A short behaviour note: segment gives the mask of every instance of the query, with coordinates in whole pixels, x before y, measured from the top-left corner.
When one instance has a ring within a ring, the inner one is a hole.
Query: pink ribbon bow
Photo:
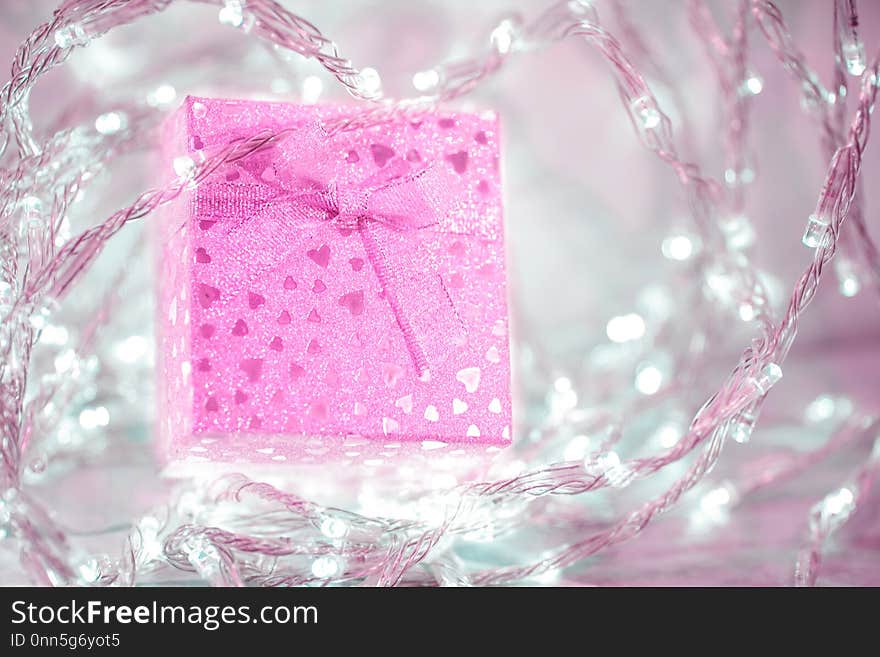
[[[428,380],[431,366],[443,361],[452,347],[463,342],[466,332],[432,256],[418,233],[428,230],[440,231],[445,212],[440,198],[447,184],[443,167],[431,164],[415,169],[401,158],[389,158],[379,172],[356,184],[346,184],[335,175],[340,152],[319,125],[310,125],[280,143],[277,147],[257,152],[237,163],[258,182],[203,184],[196,193],[197,217],[228,223],[227,235],[235,241],[236,250],[223,269],[239,284],[249,283],[282,262],[300,242],[294,238],[297,230],[329,220],[343,232],[358,231],[367,257],[381,285],[420,378]]]

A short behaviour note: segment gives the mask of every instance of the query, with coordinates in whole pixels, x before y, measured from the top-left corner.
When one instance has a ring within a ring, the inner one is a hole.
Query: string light
[[[867,62],[864,45],[857,31],[858,19],[855,13],[855,3],[838,1],[835,4],[837,34],[840,50],[840,54],[847,72],[854,77],[861,77],[867,68]]]
[[[606,326],[606,333],[609,339],[613,342],[621,343],[637,340],[643,337],[646,330],[646,326],[643,318],[639,315],[635,313],[628,314],[614,317],[609,320]]]
[[[323,83],[319,77],[315,76],[308,76],[303,80],[302,89],[302,97],[304,102],[311,103],[318,101],[323,91]]]
[[[734,215],[724,219],[719,224],[729,247],[734,250],[743,250],[753,245],[755,240],[756,235],[753,227],[749,219],[742,215]]]
[[[48,298],[32,312],[28,319],[30,326],[37,331],[42,331],[48,325],[49,319],[58,306],[57,302]]]
[[[655,366],[651,364],[644,364],[639,366],[636,376],[636,388],[642,393],[646,395],[652,395],[659,391],[663,382],[663,376],[661,371]]]
[[[724,181],[729,188],[734,188],[745,185],[751,184],[755,178],[755,172],[751,167],[747,166],[739,170],[729,168],[724,171]]]
[[[108,425],[110,420],[110,416],[108,411],[104,406],[100,406],[93,408],[87,408],[80,412],[79,418],[79,422],[83,429],[94,429],[100,427],[104,427]]]
[[[744,302],[739,305],[738,309],[738,313],[741,320],[745,322],[750,322],[755,319],[757,315],[757,311],[755,307],[752,303]]]
[[[341,572],[342,566],[338,558],[331,556],[324,556],[316,559],[312,564],[311,571],[315,578],[326,579],[333,578]]]
[[[329,538],[336,540],[340,539],[346,536],[349,530],[348,524],[344,521],[338,518],[328,517],[321,522],[321,532]]]
[[[655,352],[650,354],[648,359],[638,365],[636,369],[635,384],[637,390],[643,394],[648,395],[653,395],[657,393],[670,376],[670,372],[672,368],[671,360],[667,354],[659,352]]]
[[[69,331],[63,326],[59,326],[48,324],[43,327],[39,340],[43,344],[55,346],[62,346],[68,343],[69,335]]]
[[[782,370],[780,366],[774,363],[769,363],[761,369],[760,373],[750,379],[750,383],[757,394],[762,395],[766,395],[769,391],[782,377]]]
[[[368,67],[361,70],[357,80],[357,85],[360,92],[367,98],[374,98],[381,94],[382,84],[381,78],[378,72],[374,68]]]
[[[60,48],[68,48],[76,46],[83,46],[89,44],[89,38],[81,24],[77,23],[72,23],[57,29],[54,33],[54,40],[56,45]]]
[[[588,457],[584,464],[586,472],[591,475],[605,478],[610,486],[620,488],[627,486],[632,480],[634,473],[626,464],[622,463],[619,455],[614,451],[610,451],[598,455],[597,457]]]
[[[804,414],[807,422],[812,423],[819,423],[834,419],[846,418],[852,414],[853,410],[853,405],[852,401],[845,397],[835,396],[825,394],[817,396],[807,407]]]
[[[636,306],[644,320],[655,325],[660,325],[670,318],[675,311],[676,304],[669,289],[660,284],[649,284],[640,291],[636,300]]]
[[[169,84],[162,84],[149,93],[147,97],[148,104],[155,107],[168,107],[176,100],[177,96],[176,88]]]
[[[655,433],[654,438],[659,447],[666,449],[673,447],[679,442],[684,433],[681,426],[677,423],[672,421],[661,424]]]
[[[730,436],[736,443],[743,444],[748,443],[751,439],[755,427],[757,423],[758,415],[754,410],[748,409],[743,411],[737,416],[733,420],[730,427]]]
[[[219,11],[218,16],[218,21],[222,24],[237,28],[241,26],[244,20],[243,3],[239,0],[225,0],[224,5]]]
[[[439,71],[435,69],[428,69],[430,70],[414,73],[412,81],[413,85],[416,90],[422,92],[430,92],[439,86],[441,79]]]
[[[596,14],[594,4],[591,0],[569,0],[566,5],[569,12],[574,16],[580,18],[594,18]]]
[[[149,343],[142,335],[132,335],[117,343],[114,347],[114,352],[117,358],[123,362],[128,363],[135,363],[142,359],[149,350]]]
[[[123,114],[116,112],[111,112],[99,115],[95,121],[95,129],[100,133],[104,135],[111,135],[116,133],[125,128],[126,124],[126,119]]]
[[[172,167],[178,178],[185,181],[190,179],[194,176],[196,167],[195,162],[190,156],[180,156],[173,159]]]
[[[517,25],[511,20],[505,19],[493,30],[490,36],[490,41],[497,52],[501,55],[506,55],[513,49],[517,35]]]
[[[575,435],[564,449],[563,456],[563,460],[568,461],[583,461],[592,446],[592,441],[590,437],[586,435]]]
[[[755,96],[760,94],[763,90],[764,84],[763,79],[757,74],[753,72],[750,72],[745,79],[741,88],[741,93]]]
[[[674,234],[664,239],[661,246],[661,250],[664,256],[670,260],[683,261],[690,259],[696,250],[694,241],[691,236],[683,234]]]
[[[655,103],[654,99],[648,96],[640,96],[632,101],[630,105],[630,109],[637,126],[644,131],[652,131],[661,125],[661,114]]]
[[[838,280],[838,284],[839,290],[842,296],[849,298],[856,296],[861,290],[862,286],[857,265],[852,261],[844,256],[842,256],[834,261],[834,267]]]
[[[731,491],[728,487],[724,486],[709,491],[701,500],[701,507],[703,511],[707,512],[711,515],[720,515],[722,509],[730,504],[733,498]]]

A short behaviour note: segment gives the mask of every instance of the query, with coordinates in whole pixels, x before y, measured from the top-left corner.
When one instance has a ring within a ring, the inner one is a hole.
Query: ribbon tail
[[[420,378],[428,380],[432,369],[446,360],[453,349],[466,341],[467,333],[430,252],[419,239],[413,239],[411,233],[398,231],[377,221],[367,220],[362,222],[359,230],[367,256],[383,289],[402,334],[405,344]]]

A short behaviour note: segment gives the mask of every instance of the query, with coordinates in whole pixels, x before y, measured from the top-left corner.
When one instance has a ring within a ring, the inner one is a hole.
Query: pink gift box
[[[397,120],[372,128],[330,132],[327,128],[353,112],[352,108],[196,98],[189,98],[165,128],[163,164],[183,172],[188,162],[262,130],[285,131],[279,140],[213,173],[178,199],[158,221],[159,430],[162,455],[170,460],[321,461],[331,457],[377,463],[403,448],[459,450],[467,446],[493,450],[510,442],[511,411],[508,325],[499,162],[499,132],[496,114],[442,113]]]

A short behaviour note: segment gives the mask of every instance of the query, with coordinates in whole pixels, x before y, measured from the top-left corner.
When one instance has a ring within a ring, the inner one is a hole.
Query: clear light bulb
[[[663,241],[661,245],[661,250],[665,258],[677,261],[684,261],[690,259],[698,249],[698,243],[696,238],[692,235],[681,233],[677,233],[668,236]]]
[[[11,284],[1,279],[0,280],[0,320],[4,319],[6,315],[10,312],[14,304],[15,293]]]
[[[661,448],[668,449],[674,447],[681,439],[685,435],[685,431],[682,427],[681,423],[674,421],[668,421],[660,426],[653,435],[653,439]]]
[[[425,71],[421,71],[414,74],[412,82],[415,89],[420,92],[424,93],[434,90],[439,86],[441,79],[440,72],[436,69],[430,69]]]
[[[725,482],[719,486],[706,492],[700,500],[700,505],[703,510],[713,515],[720,513],[722,509],[736,503],[737,499],[737,493],[732,483]]]
[[[719,226],[725,238],[725,240],[729,248],[737,251],[746,249],[754,244],[756,235],[751,222],[745,215],[734,215],[725,218],[719,221]]]
[[[763,305],[764,301],[753,284],[745,278],[741,270],[742,264],[737,262],[732,263],[723,261],[710,265],[705,274],[706,294],[720,305],[742,315],[749,315],[749,309],[742,307],[749,304],[754,315],[757,311],[757,307]],[[741,254],[735,254],[737,258],[741,258]]]
[[[606,326],[606,333],[608,337],[612,342],[621,343],[637,340],[643,337],[646,331],[646,326],[643,318],[639,315],[635,313],[628,314],[614,317],[609,320]]]
[[[838,287],[842,296],[849,298],[856,296],[861,291],[862,287],[857,265],[851,260],[841,256],[833,262],[838,281]]]
[[[195,170],[195,162],[190,156],[181,156],[174,158],[172,165],[175,172],[179,179],[183,181],[191,179],[193,177]]]
[[[663,373],[657,366],[651,363],[642,363],[637,369],[635,381],[635,386],[640,393],[650,396],[658,392],[662,386],[664,378]]]
[[[836,406],[834,398],[828,395],[821,395],[810,403],[807,408],[805,414],[806,418],[812,422],[821,422],[829,419],[833,417],[835,412]]]
[[[240,27],[244,21],[243,3],[239,0],[226,0],[224,6],[219,10],[218,19],[221,24],[227,25],[236,28]]]
[[[578,434],[571,439],[564,449],[563,456],[563,461],[577,461],[584,460],[590,449],[592,441],[589,435]]]
[[[35,196],[25,196],[19,203],[19,208],[22,213],[21,220],[18,226],[18,233],[20,238],[25,238],[29,232],[33,232],[33,227],[39,228],[44,222],[44,205],[41,199]]]
[[[206,539],[201,537],[191,537],[185,541],[182,547],[188,559],[198,572],[203,575],[214,570],[218,567],[220,559],[220,555],[216,547]]]
[[[740,90],[740,95],[759,95],[763,90],[764,83],[761,76],[754,72],[751,71],[747,73],[741,85]]]
[[[852,514],[855,510],[856,504],[856,497],[850,487],[844,486],[828,495],[811,509],[810,518],[810,531],[816,535],[827,534],[841,526]]]
[[[646,324],[661,324],[671,316],[675,309],[676,304],[672,291],[660,284],[648,284],[640,291],[636,300],[636,305]]]
[[[90,558],[80,562],[76,568],[81,583],[87,585],[97,584],[101,578],[110,575],[116,570],[112,560],[109,555],[101,554],[96,557]]]
[[[177,97],[177,91],[171,84],[161,84],[147,95],[147,101],[150,106],[157,107],[166,107],[173,103]]]
[[[751,377],[750,382],[754,390],[758,396],[763,396],[783,377],[782,370],[776,363],[769,363],[755,376]]]
[[[57,29],[54,34],[54,39],[57,46],[61,48],[67,48],[77,46],[82,46],[88,44],[90,39],[82,26],[78,23],[73,23]]]
[[[827,217],[811,214],[809,218],[802,240],[803,244],[809,248],[816,248],[821,245],[826,236],[830,223]]]
[[[577,405],[578,396],[569,378],[563,376],[557,378],[554,382],[553,388],[549,391],[546,397],[548,405],[553,413],[558,415],[563,414]]]
[[[569,0],[567,7],[569,13],[574,16],[594,18],[596,11],[591,0]]]
[[[633,100],[630,105],[630,111],[637,125],[641,131],[650,131],[655,129],[661,125],[662,117],[654,99],[648,95],[643,95]]]
[[[505,19],[493,30],[490,36],[490,41],[496,52],[500,55],[507,55],[513,50],[517,42],[519,30],[517,25],[512,19]]]
[[[744,186],[752,183],[755,178],[755,171],[750,165],[745,165],[740,170],[729,168],[724,171],[724,176],[725,184],[731,189]]]
[[[852,507],[854,500],[854,496],[851,490],[847,488],[843,488],[828,496],[825,501],[825,508],[828,513],[836,515],[843,513]]]
[[[79,360],[74,349],[66,349],[59,354],[54,360],[55,373],[62,374],[71,378],[77,378],[79,371]]]
[[[674,368],[674,361],[668,353],[661,351],[655,351],[647,355],[646,359],[637,365],[635,372],[635,388],[641,393],[648,396],[656,394],[671,378]]]
[[[346,536],[349,530],[349,524],[340,518],[328,517],[323,520],[320,528],[322,533],[327,537],[335,540],[340,539]]]
[[[46,327],[52,312],[52,307],[48,305],[43,305],[42,307],[36,308],[29,318],[29,323],[35,330],[40,331]]]
[[[837,31],[837,38],[840,50],[839,55],[844,66],[849,74],[856,77],[861,77],[866,68],[865,48],[858,31],[858,18],[855,1],[849,0],[835,0],[835,20]]]
[[[35,196],[25,196],[20,202],[20,206],[22,210],[26,215],[37,214],[41,213],[43,209],[43,204],[40,198]]]
[[[867,66],[866,55],[864,45],[859,37],[855,37],[841,43],[841,53],[846,69],[850,75],[857,77],[861,77]]]
[[[825,100],[821,92],[821,87],[819,82],[815,75],[811,74],[808,80],[804,80],[802,84],[802,92],[800,104],[803,110],[808,113],[815,113]]]
[[[309,104],[317,102],[323,91],[323,81],[317,76],[312,75],[307,77],[303,80],[302,87],[302,97],[304,102]]]
[[[804,414],[806,421],[813,423],[819,423],[834,419],[840,419],[848,417],[852,414],[854,406],[852,402],[849,398],[841,396],[836,397],[827,394],[823,394],[815,398],[807,407]]]
[[[311,570],[314,577],[321,579],[327,579],[335,576],[342,571],[342,565],[339,559],[334,556],[323,556],[316,559],[312,564]]]
[[[58,326],[51,324],[47,324],[43,329],[40,335],[40,343],[53,346],[63,346],[67,343],[69,336],[67,329],[62,326]]]
[[[744,322],[750,322],[754,320],[757,315],[757,310],[754,304],[750,302],[743,302],[739,304],[738,312],[740,319]]]
[[[371,98],[380,96],[382,88],[382,80],[377,70],[370,67],[366,67],[360,71],[357,80],[357,86],[359,91],[365,96]]]
[[[622,462],[618,454],[613,451],[600,454],[595,457],[589,456],[584,463],[585,471],[592,476],[605,478],[609,486],[617,488],[621,488],[626,486],[634,479],[635,475],[634,471],[627,465]]]
[[[137,524],[137,529],[140,539],[139,563],[147,563],[155,559],[161,555],[163,551],[163,545],[159,537],[161,526],[159,520],[151,516],[146,516]]]
[[[4,499],[0,498],[0,541],[8,537],[12,534],[11,520],[12,512],[11,505],[7,503]]]
[[[118,112],[108,112],[97,117],[94,124],[97,132],[104,135],[109,135],[114,134],[125,128],[127,124],[127,120],[126,115]]]
[[[752,409],[746,409],[734,418],[730,424],[729,433],[730,437],[736,442],[740,444],[748,443],[750,440],[757,422],[758,417],[756,412]]]

